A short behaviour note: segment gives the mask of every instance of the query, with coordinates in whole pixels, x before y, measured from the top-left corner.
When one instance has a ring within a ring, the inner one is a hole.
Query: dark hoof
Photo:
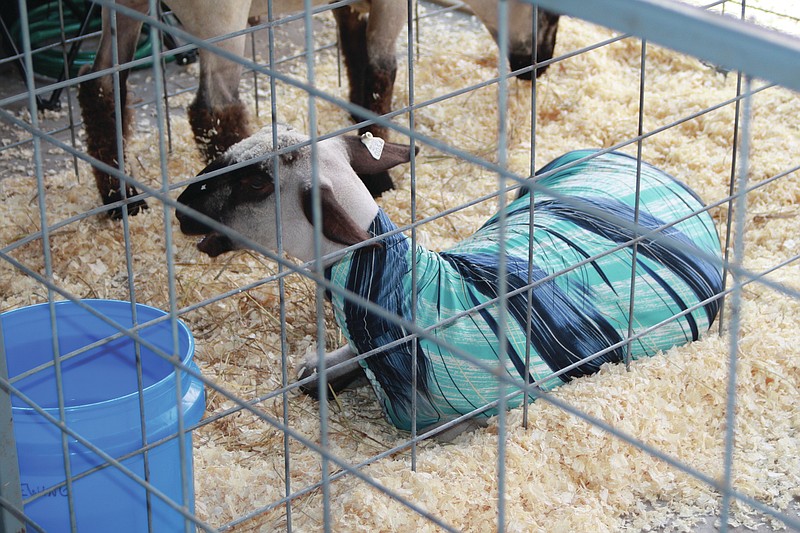
[[[531,81],[532,79],[532,71],[526,71],[516,76],[517,78],[518,79],[526,81]],[[538,72],[537,72],[537,77],[542,73]]]
[[[510,68],[512,72],[525,68],[530,67],[533,65],[531,56],[529,54],[525,55],[512,54],[510,57]],[[549,64],[544,66],[533,69],[531,69],[517,75],[516,77],[521,80],[532,81],[533,73],[535,71],[537,79],[544,74],[550,65]],[[545,57],[540,56],[540,61],[549,60],[552,56],[552,51],[548,54],[545,54]]]
[[[123,209],[127,209],[128,215],[130,216],[134,216],[150,208],[144,200],[136,200],[125,205],[112,209],[108,212],[109,216],[112,220],[120,220],[123,216]],[[112,201],[107,203],[113,203]]]

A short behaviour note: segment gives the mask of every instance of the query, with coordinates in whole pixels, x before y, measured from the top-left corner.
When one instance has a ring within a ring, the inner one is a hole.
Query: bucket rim
[[[129,400],[139,394],[138,389],[130,393],[100,401],[68,406],[64,406],[65,412],[73,413],[91,409],[95,409],[105,406],[109,406]],[[188,341],[186,352],[181,358],[181,363],[188,367],[195,366],[192,360],[195,352],[195,341],[191,331],[181,318],[176,316],[179,337],[183,334]],[[36,408],[27,405],[23,406],[12,406],[12,414],[30,414],[42,411],[53,414],[58,418],[59,407],[42,407],[37,404]],[[104,303],[114,306],[123,306],[128,310],[133,302],[126,300],[99,298],[83,298],[78,301],[89,304]],[[22,313],[39,307],[48,306],[51,302],[43,302],[17,308],[0,313],[0,318],[4,318],[12,314]],[[172,371],[159,380],[141,389],[142,394],[154,389],[162,387],[167,380],[174,380],[175,366]],[[165,316],[169,315],[168,311],[146,304],[135,302],[136,309],[146,309],[154,312],[158,315]],[[59,300],[52,303],[57,306],[74,306],[81,309],[73,300]],[[197,378],[190,375],[193,380]],[[158,354],[154,356],[161,358]]]

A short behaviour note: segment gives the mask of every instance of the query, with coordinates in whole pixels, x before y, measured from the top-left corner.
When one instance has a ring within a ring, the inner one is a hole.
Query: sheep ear
[[[410,161],[410,157],[411,149],[409,145],[385,142],[381,153],[379,159],[375,159],[368,148],[365,146],[360,137],[346,135],[341,137],[344,141],[346,146],[351,166],[357,174],[375,174],[386,171],[400,164],[406,163]],[[415,147],[415,153],[418,153],[420,147]]]
[[[332,189],[326,185],[321,185],[320,189],[322,228],[323,235],[331,241],[348,246],[362,242],[372,237],[368,232],[358,226],[344,209],[336,200]],[[308,221],[313,225],[312,200],[312,191],[309,186],[303,190],[301,199],[304,213]]]

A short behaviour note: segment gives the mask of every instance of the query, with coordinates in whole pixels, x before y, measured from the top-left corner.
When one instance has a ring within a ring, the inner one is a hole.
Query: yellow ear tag
[[[385,143],[383,139],[374,136],[369,132],[365,132],[361,137],[361,142],[365,145],[369,152],[375,160],[379,160],[382,154],[383,148]]]

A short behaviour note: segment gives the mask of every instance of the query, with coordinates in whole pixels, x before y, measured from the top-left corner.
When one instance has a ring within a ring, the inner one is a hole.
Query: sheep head
[[[271,250],[277,250],[278,230],[276,211],[276,186],[280,193],[280,224],[283,248],[290,255],[305,262],[314,258],[312,150],[308,137],[284,125],[276,125],[276,146],[273,150],[273,129],[269,126],[236,144],[205,168],[198,176],[209,174],[209,178],[190,184],[178,198],[178,202],[232,229],[237,233]],[[357,174],[372,174],[385,171],[410,159],[410,148],[406,145],[385,143],[380,159],[374,158],[358,136],[341,136],[317,142],[315,151],[321,211],[322,251],[323,255],[369,239],[367,230],[379,208]],[[205,236],[198,244],[198,249],[212,257],[246,246],[235,235],[214,229],[180,208],[176,213],[183,234]]]

